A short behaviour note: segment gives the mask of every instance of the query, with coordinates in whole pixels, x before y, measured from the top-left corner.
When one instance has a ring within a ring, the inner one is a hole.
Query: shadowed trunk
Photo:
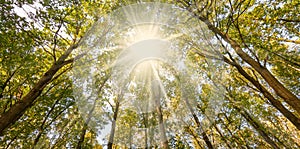
[[[109,135],[108,149],[112,149],[113,145],[114,138],[116,126],[116,121],[118,116],[119,106],[120,106],[118,101],[116,104],[115,112],[114,110],[113,120],[111,126],[110,137]]]

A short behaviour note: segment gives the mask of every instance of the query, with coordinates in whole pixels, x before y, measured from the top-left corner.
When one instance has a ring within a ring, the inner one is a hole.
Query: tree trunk
[[[76,149],[81,149],[82,147],[82,145],[84,141],[85,136],[88,126],[88,122],[86,122],[86,124],[85,122],[81,132],[79,140],[77,144]]]
[[[243,117],[247,120],[264,139],[265,141],[275,149],[279,149],[279,148],[275,142],[269,137],[267,132],[261,127],[261,123],[260,125],[256,120],[254,120],[248,112],[244,110],[233,104],[234,108],[240,112]]]
[[[39,128],[37,137],[34,139],[33,149],[34,147],[35,149],[35,147],[39,141],[40,137],[41,137],[44,130],[45,125],[47,120],[52,112],[53,112],[55,107],[58,103],[60,100],[59,98],[58,100],[56,100],[54,104],[52,106],[49,112],[48,112],[41,125]]]
[[[282,103],[274,98],[271,93],[269,93],[267,89],[266,89],[257,81],[249,75],[247,73],[240,65],[234,62],[232,62],[228,59],[225,57],[224,56],[224,61],[229,64],[237,68],[238,72],[242,75],[256,87],[270,102],[273,106],[281,112],[290,122],[294,124],[295,127],[299,130],[300,130],[300,119],[297,117],[291,112],[282,105]]]
[[[43,90],[51,81],[51,80],[58,70],[60,70],[63,66],[72,62],[74,61],[65,61],[72,51],[76,48],[77,48],[78,44],[77,44],[70,46],[66,51],[50,68],[34,86],[29,92],[28,94],[24,96],[22,100],[21,100],[15,104],[6,112],[1,115],[0,120],[0,137],[3,133],[3,131],[11,125],[15,123],[25,112],[28,108],[32,106],[37,97],[41,94]]]
[[[230,44],[231,46],[235,51],[241,58],[255,69],[264,79],[276,93],[279,96],[294,109],[300,114],[300,100],[290,91],[286,88],[272,75],[270,71],[252,58],[246,53],[242,50],[241,46],[235,41],[225,34],[223,33],[217,28],[205,17],[201,16],[197,16],[198,18],[206,24],[211,31],[220,36],[224,40]]]
[[[159,128],[161,137],[162,143],[164,149],[169,149],[168,142],[166,134],[165,126],[164,125],[163,116],[161,108],[161,106],[158,106],[156,110],[157,110],[158,116]]]
[[[223,140],[227,147],[231,149],[232,147],[228,142],[228,141],[224,135],[222,133],[220,129],[219,129],[214,121],[210,119],[211,118],[205,115],[209,121],[211,124],[212,122],[212,124],[220,136],[221,138],[221,140]],[[204,113],[204,111],[200,111],[202,112],[203,115]],[[199,105],[196,107],[201,107]]]
[[[225,114],[223,114],[228,123],[226,124],[224,120],[220,117],[219,118],[222,122],[226,129],[233,138],[237,141],[239,142],[235,144],[237,144],[239,148],[243,148],[245,146],[247,149],[251,149],[251,148],[247,143],[247,142],[243,136],[238,132],[237,131],[237,136],[234,134],[233,133],[229,128],[230,123],[231,121],[227,115]],[[244,146],[242,146],[243,144]]]
[[[204,140],[206,144],[209,149],[213,149],[213,146],[207,135],[205,131],[202,127],[200,122],[196,114],[195,113],[194,109],[192,108],[189,102],[186,98],[184,98],[185,102],[186,102],[187,106],[192,114],[198,128],[202,131],[202,135],[203,139]]]
[[[109,135],[108,149],[112,149],[113,145],[114,138],[116,126],[116,122],[118,115],[119,107],[119,103],[117,100],[116,107],[116,108],[114,112],[113,119],[111,127],[110,136]]]
[[[82,129],[80,137],[76,147],[77,149],[81,149],[82,147],[83,142],[84,142],[86,132],[88,128],[88,125],[92,117],[92,115],[95,109],[96,105],[96,99],[93,104],[93,106],[91,110],[89,111],[87,120],[86,121]],[[105,84],[110,77],[110,75],[106,77],[101,85],[97,91],[96,95],[98,95],[102,90]],[[90,98],[91,98],[91,96],[87,97]]]
[[[195,145],[197,149],[198,147],[196,146],[202,147],[200,148],[205,148],[201,146],[201,142],[197,139],[199,139],[199,135],[198,137],[193,130],[189,127],[188,128],[187,126],[186,131],[188,131],[189,134],[193,136],[192,137],[195,139],[196,145]]]
[[[163,115],[161,107],[161,100],[160,100],[162,96],[161,93],[160,83],[158,81],[154,81],[151,85],[152,90],[152,94],[153,94],[156,107],[156,111],[158,115],[159,128],[160,132],[161,139],[162,143],[164,149],[169,149],[167,135],[166,137],[166,132],[163,119]]]

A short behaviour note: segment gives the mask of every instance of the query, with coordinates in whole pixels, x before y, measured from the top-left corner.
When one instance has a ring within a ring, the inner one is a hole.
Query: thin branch
[[[21,67],[23,65],[21,65],[17,67],[13,72],[5,81],[1,86],[0,89],[1,87],[0,100],[3,96],[3,94],[4,90],[10,81],[16,73]]]
[[[250,52],[255,58],[257,62],[258,62],[261,66],[260,61],[258,57],[249,47],[246,43],[243,37],[243,35],[240,30],[238,17],[235,22],[236,22],[235,26],[238,32],[240,38],[243,44]]]

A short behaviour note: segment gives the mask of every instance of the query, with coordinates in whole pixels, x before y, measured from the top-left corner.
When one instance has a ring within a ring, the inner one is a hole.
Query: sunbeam
[[[201,100],[196,96],[200,93],[198,87],[207,82],[199,79],[198,68],[191,57],[193,48],[193,44],[200,44],[204,51],[213,51],[212,46],[208,46],[205,41],[215,36],[201,32],[203,34],[195,34],[196,29],[186,25],[186,20],[192,21],[192,19],[184,12],[171,6],[158,3],[149,3],[139,5],[131,5],[123,8],[115,12],[107,20],[112,22],[101,24],[101,21],[94,25],[89,39],[86,45],[81,46],[83,50],[89,51],[87,55],[78,61],[74,73],[78,79],[74,83],[78,89],[73,94],[79,98],[80,110],[85,116],[89,111],[93,100],[101,98],[98,102],[98,106],[106,108],[97,109],[96,114],[99,118],[94,115],[95,121],[106,119],[110,120],[104,127],[111,130],[100,130],[109,143],[121,144],[128,147],[141,148],[161,145],[165,146],[172,135],[183,132],[182,126],[193,122],[192,115],[196,104],[196,100]],[[99,86],[95,85],[104,77],[109,77],[103,93],[98,93]],[[136,133],[135,137],[141,137],[134,143],[126,137]],[[106,27],[108,32],[98,29],[102,24],[110,26]],[[212,104],[208,104],[208,109],[217,110]],[[218,113],[217,111],[211,114],[212,117]],[[187,107],[187,103],[191,105]],[[96,127],[92,127],[98,131]],[[193,40],[197,37],[198,40]]]

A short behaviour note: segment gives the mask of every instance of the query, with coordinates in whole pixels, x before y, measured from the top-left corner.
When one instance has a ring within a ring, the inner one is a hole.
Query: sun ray
[[[102,94],[103,98],[107,98],[108,103],[105,105],[109,105],[113,108],[100,110],[105,112],[109,115],[114,112],[113,110],[117,105],[116,103],[120,101],[120,118],[128,110],[139,114],[144,113],[155,113],[155,109],[154,92],[158,93],[161,101],[163,113],[168,115],[164,117],[164,121],[169,122],[171,127],[166,127],[170,133],[174,132],[178,132],[178,128],[182,126],[181,124],[188,123],[189,112],[184,103],[185,100],[197,100],[197,95],[193,92],[196,85],[200,86],[206,82],[199,79],[194,79],[198,70],[195,63],[191,63],[188,59],[188,50],[192,50],[190,42],[184,42],[190,39],[195,39],[204,50],[211,50],[205,41],[215,36],[208,34],[208,38],[204,38],[205,31],[198,34],[193,32],[205,30],[198,27],[185,26],[188,22],[185,20],[190,16],[185,16],[185,12],[172,6],[158,3],[146,3],[144,4],[131,5],[116,11],[107,21],[111,28],[108,33],[102,34],[99,23],[95,24],[90,36],[85,44],[79,49],[84,52],[88,51],[87,56],[76,62],[78,63],[74,69],[74,73],[79,80],[74,83],[77,89],[78,93],[74,94],[79,97],[82,103],[90,100],[85,95],[82,99],[82,94],[92,93],[86,91],[85,87],[96,91],[98,87],[95,82],[102,79],[103,74],[109,73],[109,83],[105,89],[108,95]],[[123,132],[127,133],[137,127],[138,123],[130,128],[117,121],[115,130],[116,138],[124,136],[115,141],[116,144],[122,144],[126,138]],[[153,125],[148,127],[137,129],[151,129],[151,127],[158,127],[164,123],[153,123]],[[89,106],[83,106],[78,108],[85,113],[90,110]],[[100,94],[95,94],[92,99],[98,99]],[[153,135],[159,138],[159,133]],[[154,144],[160,144],[159,139]],[[195,34],[200,35],[196,39]],[[106,101],[98,100],[100,103]],[[142,122],[139,118],[137,122]],[[121,100],[115,99],[120,97]],[[191,104],[196,102],[190,101]],[[210,108],[214,110],[217,108]]]

